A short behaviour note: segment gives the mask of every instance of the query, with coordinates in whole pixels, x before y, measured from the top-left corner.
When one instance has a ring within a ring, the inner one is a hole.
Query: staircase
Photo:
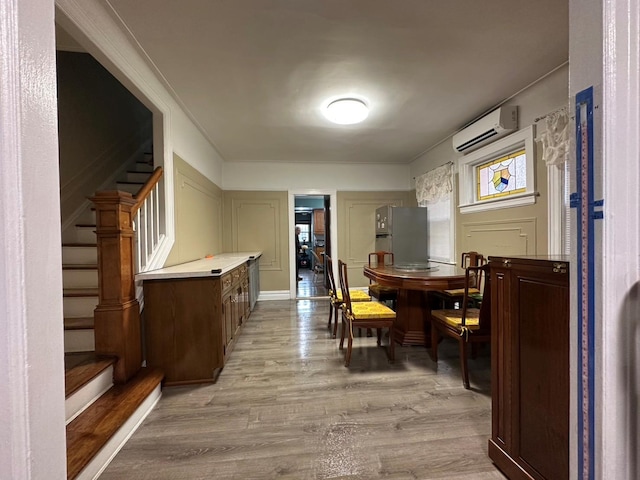
[[[62,245],[64,332],[65,352],[81,352],[94,351],[93,313],[98,301],[97,249],[95,232],[96,226],[95,209],[89,208],[80,216],[72,231],[65,235],[67,240]],[[123,179],[117,182],[115,189],[135,194],[142,187],[153,171],[153,158],[151,154],[146,154],[145,158],[134,164]]]
[[[114,368],[117,358],[96,355],[94,339],[94,310],[99,301],[95,210],[89,209],[78,218],[73,230],[65,234],[62,250],[65,363],[65,377],[67,440],[67,479],[96,479],[159,400],[163,375],[158,369],[143,368],[124,384],[114,385]],[[117,185],[111,188],[136,194],[153,172],[153,160],[150,154],[144,160],[137,162]]]

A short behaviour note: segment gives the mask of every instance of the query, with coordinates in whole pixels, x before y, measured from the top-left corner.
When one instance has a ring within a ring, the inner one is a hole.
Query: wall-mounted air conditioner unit
[[[455,151],[467,153],[510,133],[517,129],[517,106],[503,106],[486,115],[457,133],[453,137],[453,147]]]

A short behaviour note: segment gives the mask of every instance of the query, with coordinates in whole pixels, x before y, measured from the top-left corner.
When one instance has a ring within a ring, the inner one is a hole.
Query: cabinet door
[[[313,232],[316,234],[325,234],[325,213],[323,209],[317,209],[313,211]]]
[[[232,340],[234,331],[233,332],[232,319],[233,310],[232,303],[232,295],[227,293],[223,299],[223,311],[224,339],[224,346],[225,356],[228,352],[228,348]]]
[[[250,313],[249,292],[249,283],[248,278],[243,278],[241,286],[241,310],[242,314],[241,323],[246,322],[248,318]]]
[[[514,265],[511,272],[512,308],[511,334],[513,379],[512,398],[516,407],[511,410],[513,430],[512,457],[521,459],[524,469],[541,478],[557,480],[568,479],[569,440],[569,311],[568,268],[558,269],[550,262],[540,266]]]
[[[512,387],[510,364],[511,366],[511,350],[510,307],[511,303],[510,294],[510,271],[505,268],[491,267],[491,305],[492,309],[491,320],[492,339],[491,344],[492,417],[492,441],[503,450],[507,451],[511,443],[511,418],[510,414],[512,407],[510,391]]]

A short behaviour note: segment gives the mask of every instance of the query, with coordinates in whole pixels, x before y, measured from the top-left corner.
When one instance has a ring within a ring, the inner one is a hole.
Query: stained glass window
[[[522,149],[496,159],[480,164],[476,166],[477,196],[478,201],[504,197],[515,194],[525,192],[527,187],[527,170],[525,150]]]

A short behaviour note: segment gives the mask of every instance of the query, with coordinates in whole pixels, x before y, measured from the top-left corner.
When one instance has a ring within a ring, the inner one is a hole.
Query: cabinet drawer
[[[234,280],[233,277],[233,272],[228,272],[230,273],[227,273],[221,277],[221,281],[222,291],[225,292],[231,289]]]

